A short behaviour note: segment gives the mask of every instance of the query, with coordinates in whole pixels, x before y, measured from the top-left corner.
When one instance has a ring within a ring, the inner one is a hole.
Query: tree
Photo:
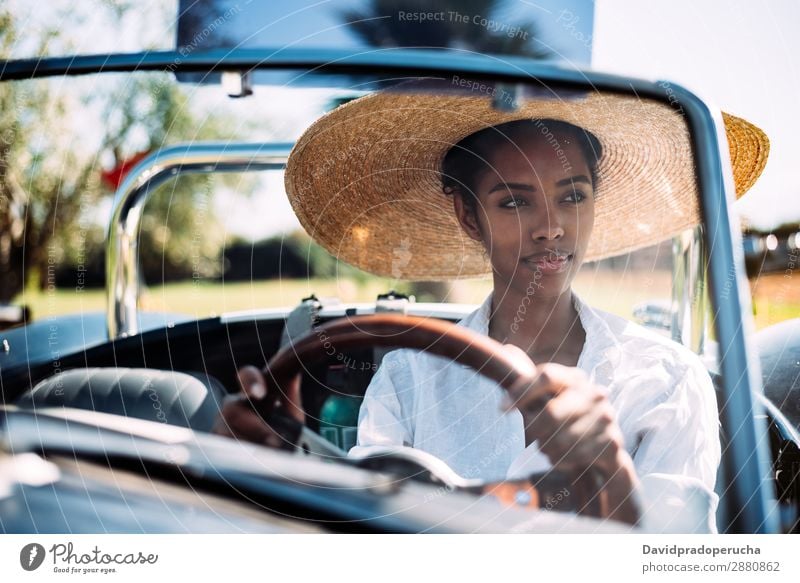
[[[208,175],[183,175],[164,184],[153,194],[145,209],[140,237],[140,265],[142,273],[157,274],[157,282],[188,278],[217,276],[220,271],[219,251],[224,243],[224,232],[218,219],[211,208],[214,190],[219,180]],[[120,164],[139,151],[146,152],[158,150],[166,145],[183,142],[233,139],[229,129],[237,126],[219,114],[200,114],[192,111],[185,91],[173,81],[168,73],[134,75],[119,91],[118,96],[108,101],[105,119],[114,120],[113,139],[109,144],[115,166]],[[241,189],[251,183],[237,178],[237,187]]]
[[[54,286],[56,266],[65,261],[79,266],[89,263],[89,256],[101,253],[105,227],[96,220],[98,204],[110,197],[113,191],[99,180],[104,169],[117,166],[137,153],[152,151],[168,144],[190,140],[225,139],[234,125],[215,114],[192,112],[184,89],[177,85],[170,71],[119,76],[102,76],[79,79],[44,79],[0,83],[0,303],[10,302],[27,284],[42,289]],[[210,193],[208,176],[184,177],[162,186],[149,203],[142,226],[141,248],[152,251],[142,255],[146,269],[172,275],[214,275],[219,271],[218,254],[224,237],[214,214],[208,211]],[[0,11],[0,56],[8,55],[17,39],[12,14]],[[48,42],[59,32],[47,32],[41,41],[40,54],[45,54]],[[130,9],[122,5],[112,4],[114,13]]]
[[[68,106],[63,98],[54,93],[44,80],[15,83],[3,83],[0,88],[0,175],[0,303],[7,303],[24,287],[26,277],[33,273],[42,287],[47,284],[48,263],[53,265],[60,250],[53,244],[58,225],[73,226],[78,217],[81,199],[93,203],[98,191],[96,178],[91,165],[78,160],[78,156],[62,142],[58,144],[60,155],[56,156],[52,148],[57,139],[49,142],[47,138],[58,134],[62,127],[60,120]],[[0,50],[5,56],[17,40],[12,15],[0,12]],[[42,40],[43,47],[54,33],[47,33]]]
[[[23,286],[22,274],[14,267],[21,264],[23,256],[26,218],[24,211],[25,207],[26,194],[15,175],[11,172],[10,163],[20,128],[16,110],[18,99],[15,87],[3,83],[0,87],[0,304],[8,302]],[[0,54],[8,54],[16,39],[13,33],[11,16],[0,12]]]

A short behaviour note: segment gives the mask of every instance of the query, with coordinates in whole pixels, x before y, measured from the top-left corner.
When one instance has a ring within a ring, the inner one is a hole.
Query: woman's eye
[[[586,195],[579,191],[574,191],[566,196],[564,199],[565,202],[576,203],[581,202],[586,199]]]
[[[502,208],[517,208],[526,204],[526,202],[522,199],[516,198],[512,198],[503,202],[501,205]]]

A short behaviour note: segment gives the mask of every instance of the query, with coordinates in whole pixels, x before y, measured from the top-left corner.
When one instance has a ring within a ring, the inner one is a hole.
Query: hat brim
[[[525,119],[558,119],[592,131],[601,143],[604,151],[599,162],[593,235],[584,260],[590,261],[624,253],[667,239],[699,222],[698,193],[689,132],[681,112],[661,102],[624,95],[594,93],[569,99],[538,99],[519,101],[513,112],[496,109],[489,97],[388,91],[376,93],[347,103],[317,120],[297,142],[288,160],[285,178],[287,196],[301,224],[314,239],[337,258],[376,275],[408,280],[463,279],[492,272],[482,246],[465,235],[455,216],[451,198],[442,192],[441,163],[448,150],[463,138],[479,130],[510,121]],[[724,114],[738,197],[751,187],[764,167],[770,144],[762,131],[745,120]]]

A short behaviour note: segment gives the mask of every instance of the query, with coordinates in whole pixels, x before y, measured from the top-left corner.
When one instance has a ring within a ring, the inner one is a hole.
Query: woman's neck
[[[585,333],[573,302],[571,288],[556,297],[538,297],[515,293],[511,289],[505,293],[497,291],[504,288],[495,286],[493,294],[489,322],[489,336],[499,342],[513,344],[525,350],[535,363],[548,362],[555,362],[569,366],[576,366],[585,342]]]

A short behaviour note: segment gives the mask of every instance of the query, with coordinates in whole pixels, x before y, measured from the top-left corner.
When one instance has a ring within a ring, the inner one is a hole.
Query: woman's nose
[[[548,241],[560,239],[565,233],[565,232],[557,218],[551,215],[546,217],[537,225],[533,229],[531,235],[532,238],[537,241]]]

